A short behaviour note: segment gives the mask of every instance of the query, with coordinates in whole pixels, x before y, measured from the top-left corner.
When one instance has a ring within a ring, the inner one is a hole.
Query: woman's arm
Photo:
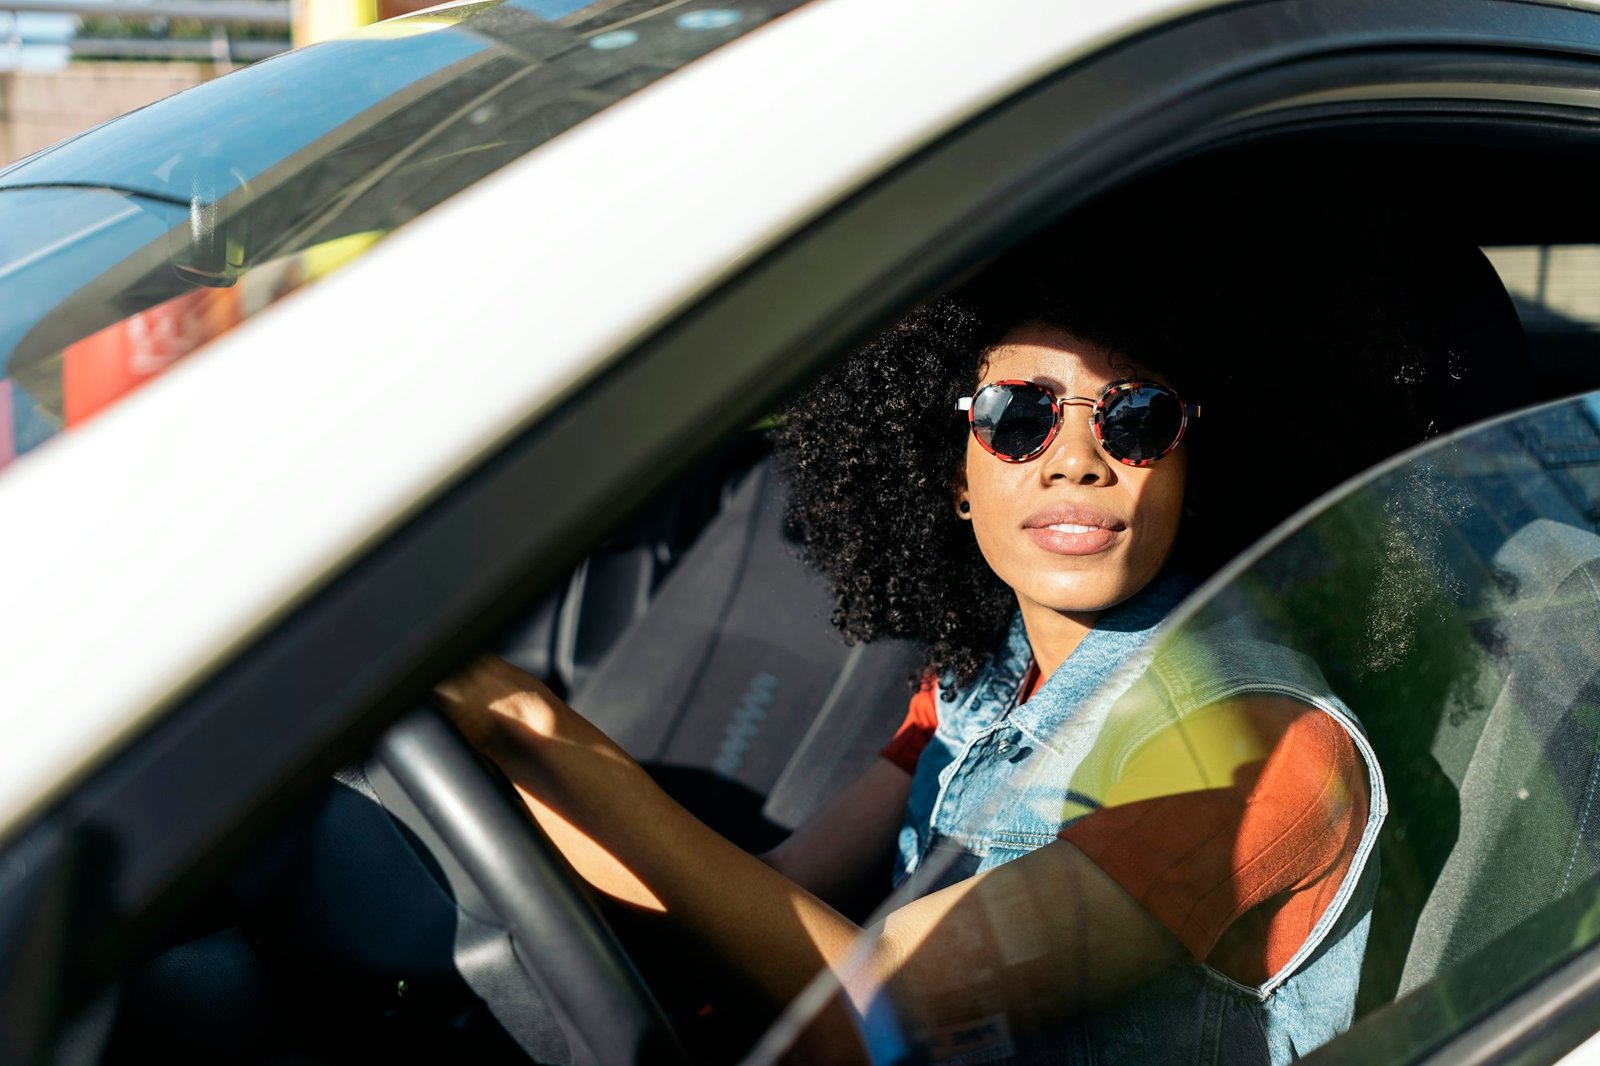
[[[875,978],[886,981],[898,1012],[937,1030],[972,1018],[960,1014],[971,1003],[996,1004],[1014,1030],[1047,1025],[1099,1006],[1149,980],[1185,955],[1180,942],[1069,841],[1059,840],[1015,860],[904,905],[885,918],[874,961]]]
[[[761,857],[772,868],[845,914],[862,918],[888,895],[897,835],[909,796],[911,777],[901,767],[881,758],[778,846]]]
[[[670,798],[629,756],[531,676],[499,659],[485,657],[435,689],[440,702],[473,744],[504,769],[538,824],[592,887],[646,915],[661,915],[689,933],[776,1007],[785,1004],[829,961],[845,956],[858,933],[858,927],[772,867],[726,841]]]
[[[538,822],[586,880],[600,891],[687,931],[777,1010],[825,966],[842,966],[853,949],[860,929],[825,902],[779,872],[787,860],[768,865],[730,844],[675,803],[618,747],[529,676],[500,660],[484,659],[438,688],[439,699],[473,741],[505,770]],[[904,1007],[915,1014],[946,1009],[935,990],[986,971],[1007,1012],[1021,1022],[1060,1017],[1129,989],[1179,956],[1176,941],[1071,844],[1060,842],[907,905],[887,917],[864,976],[850,982],[852,997],[863,1003],[881,980],[910,995]],[[834,1028],[820,1039],[829,1056],[839,1051],[845,1038]],[[881,769],[865,788],[876,795],[890,791],[892,782]],[[823,837],[807,835],[792,854],[803,855],[822,847]],[[813,872],[830,868],[814,858],[800,863]]]

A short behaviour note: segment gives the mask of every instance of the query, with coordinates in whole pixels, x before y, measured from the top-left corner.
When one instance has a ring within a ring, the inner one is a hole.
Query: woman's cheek
[[[1008,585],[1015,588],[1021,561],[1012,557],[1021,551],[1015,536],[1021,534],[1023,516],[1013,514],[1013,503],[1021,497],[1023,488],[1017,475],[1027,473],[1027,464],[1002,464],[970,441],[966,469],[966,497],[972,508],[967,516],[981,553],[991,569]]]
[[[1183,509],[1187,476],[1187,460],[1181,449],[1156,465],[1141,470],[1147,480],[1140,486],[1139,501],[1136,511],[1139,526],[1145,534],[1141,538],[1138,567],[1144,580],[1150,580],[1172,554],[1183,525]]]
[[[1016,565],[1010,562],[1008,553],[1016,550],[1014,545],[1008,544],[995,517],[995,509],[988,502],[980,498],[972,500],[972,509],[969,522],[981,554],[988,565],[1007,585],[1015,587],[1015,573]]]

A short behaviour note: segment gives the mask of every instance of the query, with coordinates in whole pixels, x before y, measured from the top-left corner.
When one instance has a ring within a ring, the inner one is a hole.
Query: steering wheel
[[[404,716],[382,735],[368,764],[369,777],[392,814],[404,820],[458,883],[463,874],[488,906],[508,931],[521,964],[558,1017],[575,1058],[603,1063],[683,1062],[687,1059],[663,1012],[578,877],[501,781],[497,781],[452,725],[432,707],[421,707]]]

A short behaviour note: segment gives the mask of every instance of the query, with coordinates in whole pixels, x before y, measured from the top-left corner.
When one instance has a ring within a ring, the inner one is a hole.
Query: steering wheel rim
[[[457,731],[436,709],[425,706],[415,709],[385,731],[374,748],[373,759],[394,780],[437,838],[431,844],[447,849],[509,931],[521,964],[559,1018],[575,1058],[588,1057],[599,1063],[682,1062],[687,1060],[661,1009],[585,887],[526,811],[508,795]]]

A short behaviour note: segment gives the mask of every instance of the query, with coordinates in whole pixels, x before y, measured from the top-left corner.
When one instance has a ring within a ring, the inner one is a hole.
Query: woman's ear
[[[964,471],[960,471],[957,475],[952,486],[952,496],[957,518],[969,522],[971,508]]]

